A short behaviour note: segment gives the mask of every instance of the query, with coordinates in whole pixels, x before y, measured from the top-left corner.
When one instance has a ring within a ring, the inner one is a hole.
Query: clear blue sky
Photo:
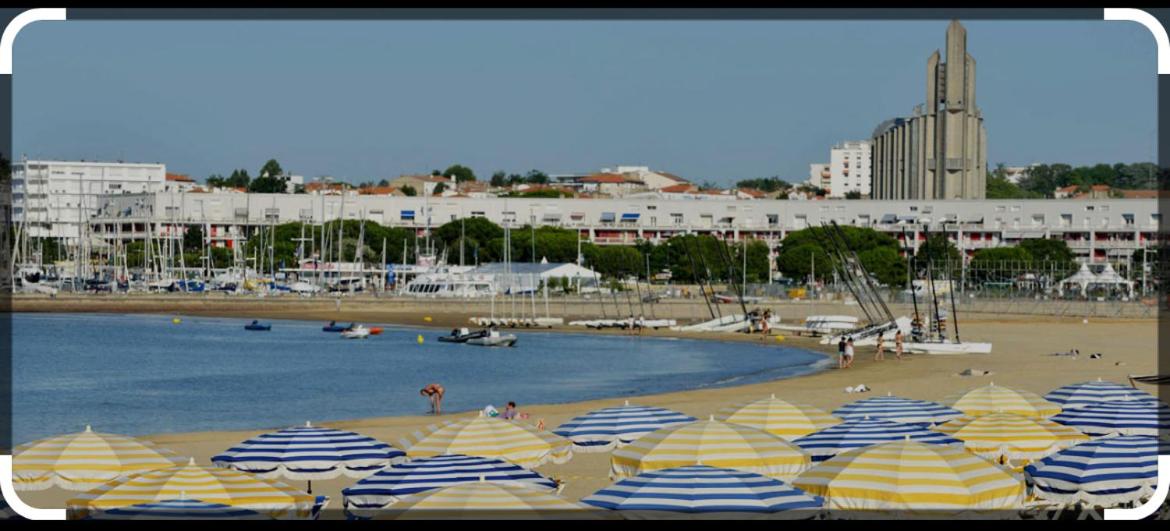
[[[902,22],[705,21],[93,22],[37,23],[25,29],[15,43],[14,136],[17,156],[166,162],[169,170],[201,178],[241,167],[255,174],[266,159],[277,158],[286,170],[312,178],[323,174],[356,181],[441,169],[458,161],[485,177],[497,170],[522,173],[535,168],[551,173],[589,171],[618,164],[647,165],[699,181],[729,182],[735,179],[778,175],[790,181],[806,180],[810,163],[827,161],[829,146],[843,140],[867,138],[882,119],[907,115],[924,97],[925,59],[943,46],[947,20]],[[983,111],[989,138],[989,164],[1132,162],[1154,160],[1156,151],[1156,69],[1153,37],[1137,23],[1095,21],[1028,22],[967,21],[968,47],[977,62],[977,101]]]

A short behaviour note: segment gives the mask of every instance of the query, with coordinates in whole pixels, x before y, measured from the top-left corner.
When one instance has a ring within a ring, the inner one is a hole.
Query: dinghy
[[[351,323],[348,325],[339,325],[332,321],[321,329],[325,332],[343,332],[353,327],[355,323]]]
[[[461,328],[456,330],[452,330],[452,333],[448,335],[438,337],[438,341],[452,343],[464,343],[473,338],[483,337],[489,334],[486,330],[481,330],[472,332],[467,328]]]
[[[270,324],[262,324],[255,320],[248,324],[244,326],[245,330],[254,331],[268,331],[272,328]]]
[[[513,347],[517,341],[517,337],[511,334],[501,335],[497,330],[492,330],[486,335],[479,337],[471,338],[466,341],[467,344],[492,347]]]
[[[340,333],[341,337],[347,339],[363,339],[368,338],[371,334],[370,329],[357,325]]]

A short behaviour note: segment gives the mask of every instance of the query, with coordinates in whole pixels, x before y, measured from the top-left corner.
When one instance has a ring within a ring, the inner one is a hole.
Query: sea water
[[[380,335],[352,341],[322,330],[323,322],[270,320],[272,331],[245,331],[249,319],[183,317],[178,325],[167,315],[51,314],[11,313],[13,334],[14,436],[16,444],[51,435],[79,431],[89,424],[97,431],[136,435],[167,432],[274,428],[356,418],[427,414],[430,404],[418,391],[429,383],[441,383],[447,392],[442,404],[444,412],[476,410],[490,404],[500,409],[510,400],[520,405],[565,402],[744,384],[813,373],[826,366],[824,355],[771,342],[749,343],[516,330],[519,341],[512,349],[437,342],[446,330],[390,326]]]

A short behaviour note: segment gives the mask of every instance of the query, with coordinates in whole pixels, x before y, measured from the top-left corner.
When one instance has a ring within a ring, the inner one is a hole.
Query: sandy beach
[[[684,391],[638,397],[631,403],[665,407],[703,418],[728,405],[769,395],[830,410],[856,399],[889,393],[909,398],[941,400],[952,394],[992,382],[1041,394],[1063,385],[1100,378],[1126,384],[1128,375],[1157,373],[1157,322],[1153,319],[1092,319],[1025,316],[990,316],[985,314],[966,317],[960,324],[964,340],[994,342],[991,355],[940,356],[915,355],[898,362],[889,352],[885,361],[873,361],[873,347],[859,347],[855,366],[845,370],[832,369],[812,375],[744,386]],[[467,325],[467,312],[434,312],[426,322],[416,310],[401,310],[387,304],[385,308],[335,309],[332,302],[316,307],[283,307],[278,304],[244,308],[227,304],[195,303],[157,307],[150,305],[80,303],[42,299],[30,301],[14,300],[13,311],[107,311],[286,319],[354,321],[442,328]],[[576,501],[609,483],[609,453],[578,454],[567,464],[541,466],[538,471],[567,482],[563,495]],[[206,465],[212,456],[249,437],[283,426],[258,426],[252,431],[156,434],[145,438]],[[403,434],[437,421],[477,414],[471,412],[443,415],[372,418],[320,423],[327,426],[357,431],[395,445]],[[621,405],[624,398],[549,405],[519,404],[519,411],[529,414],[531,423],[542,418],[550,429],[575,416],[602,407]],[[23,494],[24,500],[39,507],[58,507],[76,494],[54,489]],[[332,497],[331,509],[341,508],[341,489],[356,482],[352,478],[314,482],[313,493]],[[835,356],[835,346],[820,345],[818,339],[786,336],[782,339],[768,338],[767,342],[811,349]],[[761,341],[760,337],[740,334],[685,335],[725,341]],[[845,393],[845,387],[866,384],[872,391],[860,395]],[[966,368],[992,371],[988,376],[959,376]],[[1074,359],[1050,354],[1077,348],[1082,355]],[[646,334],[683,336],[666,330]],[[1145,390],[1156,393],[1156,388],[1139,384]],[[1091,360],[1090,354],[1100,352],[1104,356]],[[459,389],[447,388],[448,395],[459,393]],[[499,397],[500,404],[510,397]]]

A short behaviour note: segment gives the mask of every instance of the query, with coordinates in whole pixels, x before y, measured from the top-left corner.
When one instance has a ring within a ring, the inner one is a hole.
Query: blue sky
[[[31,25],[17,38],[14,57],[14,137],[17,156],[166,162],[169,170],[201,178],[241,167],[255,174],[266,159],[277,158],[287,170],[310,178],[326,174],[359,182],[439,169],[458,161],[484,177],[497,170],[522,173],[534,168],[553,173],[589,171],[620,164],[647,165],[695,180],[727,183],[736,179],[778,175],[790,181],[806,180],[810,163],[827,161],[829,146],[843,140],[867,138],[882,119],[906,115],[924,98],[925,59],[943,46],[947,21],[934,21],[620,21],[48,22]],[[966,21],[969,51],[977,61],[977,96],[989,135],[989,163],[1067,162],[1072,164],[1152,161],[1156,152],[1156,63],[1153,36],[1135,23],[1094,21]]]

